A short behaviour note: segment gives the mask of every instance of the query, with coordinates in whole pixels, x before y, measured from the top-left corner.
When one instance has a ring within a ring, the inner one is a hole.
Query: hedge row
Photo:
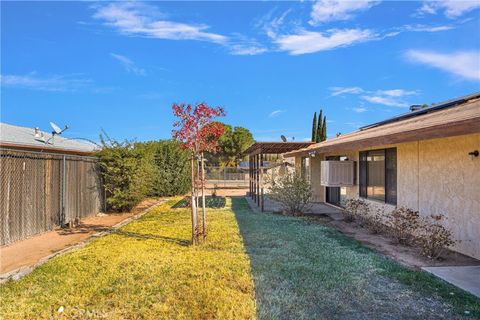
[[[178,142],[170,140],[157,141],[140,143],[111,141],[106,142],[102,140],[103,148],[98,154],[107,200],[107,211],[127,211],[131,209],[147,196],[168,196],[185,194],[189,189],[190,177],[189,154],[187,150],[182,149]]]

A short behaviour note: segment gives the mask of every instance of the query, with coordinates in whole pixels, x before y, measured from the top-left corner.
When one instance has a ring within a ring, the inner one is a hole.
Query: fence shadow
[[[101,232],[105,231],[110,230],[110,227],[104,225],[88,224],[81,224],[73,228],[63,228],[58,230],[57,233],[60,235],[85,234],[86,234],[94,232]]]
[[[115,234],[126,237],[134,238],[138,240],[157,240],[175,243],[181,246],[189,246],[191,242],[188,240],[157,235],[151,234],[146,234],[133,232],[129,232],[122,230],[118,230],[113,233]]]

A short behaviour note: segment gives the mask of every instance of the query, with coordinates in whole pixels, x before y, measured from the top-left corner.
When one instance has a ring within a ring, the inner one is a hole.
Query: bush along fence
[[[190,181],[190,157],[188,151],[182,148],[179,142],[170,140],[143,142],[134,142],[128,141],[119,142],[106,137],[102,137],[102,149],[98,154],[100,167],[106,195],[106,211],[127,211],[131,209],[147,196],[156,197],[182,195],[189,191]]]
[[[6,149],[0,149],[0,207],[1,211],[0,222],[0,245],[8,244],[67,224],[76,223],[79,219],[96,214],[102,210],[104,202],[102,183],[97,158],[92,157],[58,154],[43,153]]]

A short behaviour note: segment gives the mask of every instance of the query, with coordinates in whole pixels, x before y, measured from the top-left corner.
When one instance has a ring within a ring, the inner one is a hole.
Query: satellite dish
[[[51,126],[53,130],[52,133],[52,137],[47,140],[46,143],[50,143],[48,142],[52,141],[51,144],[53,144],[54,137],[55,135],[59,135],[63,133],[63,132],[69,128],[66,124],[63,130],[58,126],[55,123],[51,122],[50,121],[50,126]]]
[[[281,135],[281,138],[283,142],[287,142],[287,138],[283,135]]]
[[[64,129],[60,129],[60,127],[55,124],[56,123],[50,122],[50,126],[52,127],[53,131],[52,130],[52,135],[58,134],[59,135],[63,133],[63,132],[69,128],[68,125],[65,125]]]
[[[50,123],[51,128],[52,126],[53,132],[51,133],[55,132],[57,134],[61,134],[62,132],[62,131],[55,123],[51,122]]]

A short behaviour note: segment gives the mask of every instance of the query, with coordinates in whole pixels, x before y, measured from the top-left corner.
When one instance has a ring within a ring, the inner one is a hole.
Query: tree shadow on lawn
[[[225,207],[226,203],[226,198],[224,197],[216,196],[218,197],[206,196],[205,203],[206,201],[206,208],[217,209],[221,209]],[[173,209],[184,208],[189,208],[190,206],[190,196],[187,196],[182,199],[173,205],[172,206]],[[199,206],[201,206],[202,202],[201,196],[199,199]]]
[[[138,240],[157,240],[170,242],[175,243],[182,246],[190,246],[191,242],[187,240],[183,239],[169,237],[151,234],[145,234],[141,233],[129,232],[122,230],[118,230],[113,233],[118,235],[137,239]]]
[[[410,270],[362,245],[360,242],[346,236],[330,227],[311,223],[302,218],[266,213],[255,213],[251,210],[243,197],[232,197],[232,206],[249,259],[256,293],[257,315],[259,319],[445,319],[466,319],[480,315],[480,300],[424,272]]]

